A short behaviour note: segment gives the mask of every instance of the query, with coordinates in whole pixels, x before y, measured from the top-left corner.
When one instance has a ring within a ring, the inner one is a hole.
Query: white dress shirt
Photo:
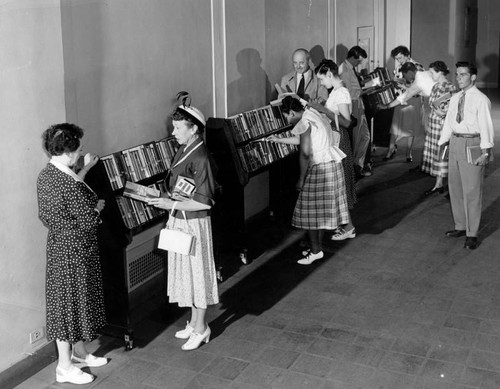
[[[453,133],[462,134],[480,134],[480,145],[481,149],[488,149],[494,147],[494,130],[491,115],[491,103],[489,99],[485,94],[481,92],[474,85],[465,92],[464,113],[463,120],[458,124],[456,120],[458,109],[458,105],[462,92],[458,92],[451,97],[449,107],[438,144],[441,145],[449,141]]]

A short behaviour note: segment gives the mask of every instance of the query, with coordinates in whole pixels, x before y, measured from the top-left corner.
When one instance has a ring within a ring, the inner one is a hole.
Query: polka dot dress
[[[99,216],[95,209],[98,199],[95,193],[88,188],[83,182],[79,182],[50,163],[40,173],[37,183],[39,214],[41,220],[49,229],[47,241],[46,303],[47,307],[47,336],[50,341],[56,339],[75,343],[82,340],[90,341],[96,338],[98,329],[105,324],[105,317],[102,280],[97,239],[97,229],[99,222]]]

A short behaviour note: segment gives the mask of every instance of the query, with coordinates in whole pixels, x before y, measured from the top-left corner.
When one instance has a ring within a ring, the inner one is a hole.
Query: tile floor
[[[462,238],[446,238],[443,233],[453,227],[448,200],[442,195],[424,198],[420,195],[434,183],[432,178],[420,173],[408,173],[403,143],[395,159],[385,163],[380,160],[387,149],[381,148],[376,150],[374,175],[359,182],[359,202],[352,215],[359,234],[355,239],[342,242],[329,242],[326,257],[310,266],[297,265],[302,234],[271,225],[264,226],[256,236],[268,249],[221,284],[221,304],[210,311],[211,341],[196,351],[183,352],[173,333],[184,325],[188,312],[166,307],[155,311],[136,327],[136,347],[127,353],[119,339],[103,336],[91,344],[92,351],[112,359],[106,367],[91,370],[98,378],[84,387],[100,389],[209,388],[257,389],[261,388],[308,389],[445,389],[500,388],[500,164],[497,159],[489,168],[486,179],[480,247],[474,251],[464,250]],[[75,386],[55,384],[55,361],[24,382],[16,388],[67,388]],[[500,124],[500,99],[495,97],[494,122]]]

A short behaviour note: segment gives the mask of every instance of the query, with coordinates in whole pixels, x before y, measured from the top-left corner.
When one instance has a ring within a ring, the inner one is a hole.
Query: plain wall
[[[192,104],[202,110],[207,117],[213,114],[212,94],[211,31],[210,2],[201,0],[178,1],[174,0],[64,0],[62,8],[62,32],[64,49],[67,119],[80,124],[88,133],[88,149],[101,155],[167,136],[166,119],[177,104],[175,97],[178,91],[186,90],[192,94]]]
[[[444,61],[451,69],[455,62],[454,56],[455,46],[455,39],[450,39],[449,35],[454,34],[455,30],[452,26],[455,22],[448,17],[442,17],[450,15],[452,8],[449,0],[434,1],[432,0],[421,0],[412,3],[411,47],[413,58],[427,68],[429,64],[437,60]],[[440,31],[438,37],[436,37],[436,31]]]
[[[479,15],[478,16],[478,39],[476,51],[476,56],[478,67],[478,85],[486,87],[497,88],[499,85],[499,71],[500,63],[499,59],[500,53],[500,8],[497,0],[478,0]]]
[[[476,45],[466,45],[465,38],[465,13],[466,7],[477,7],[477,0],[443,0],[438,2],[431,0],[421,0],[412,3],[412,10],[411,49],[413,58],[427,68],[432,61],[439,60],[444,61],[450,69],[449,79],[454,80],[455,63],[460,60],[476,61]]]
[[[45,344],[44,340],[31,345],[29,341],[29,333],[45,325],[45,245],[47,231],[39,221],[36,193],[37,174],[48,161],[41,148],[41,132],[51,124],[65,120],[63,59],[61,31],[61,16],[59,0],[11,0],[2,2],[0,9],[0,46],[2,50],[0,57],[0,117],[2,140],[0,144],[1,168],[0,205],[0,372]]]

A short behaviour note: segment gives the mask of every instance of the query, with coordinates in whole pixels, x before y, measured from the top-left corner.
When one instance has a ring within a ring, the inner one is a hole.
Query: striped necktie
[[[457,113],[456,120],[457,123],[461,123],[463,121],[464,117],[464,110],[465,96],[465,92],[462,92],[461,96],[460,97],[458,105],[458,109]]]

